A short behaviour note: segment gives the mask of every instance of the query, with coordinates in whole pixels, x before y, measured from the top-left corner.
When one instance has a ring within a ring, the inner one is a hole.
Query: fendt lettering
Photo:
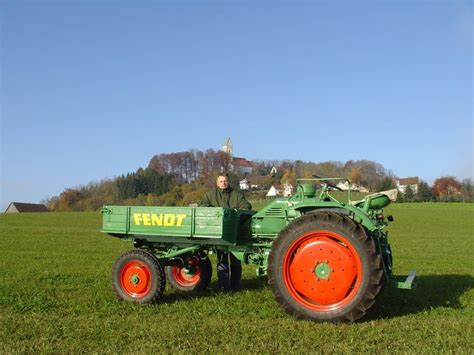
[[[133,213],[133,220],[135,225],[156,226],[174,226],[178,227],[182,226],[184,218],[186,217],[186,214],[166,214],[144,213]]]

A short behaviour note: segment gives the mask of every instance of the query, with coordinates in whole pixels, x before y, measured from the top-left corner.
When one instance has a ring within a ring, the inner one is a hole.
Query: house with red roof
[[[244,158],[238,157],[233,157],[232,162],[232,167],[235,172],[240,173],[246,175],[248,175],[252,173],[253,166],[252,162]]]

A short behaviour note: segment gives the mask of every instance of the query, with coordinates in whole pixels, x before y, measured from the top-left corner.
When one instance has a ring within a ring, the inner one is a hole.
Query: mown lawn
[[[210,290],[194,296],[173,291],[167,287],[163,303],[153,306],[142,306],[117,301],[111,287],[110,274],[115,259],[123,252],[131,248],[131,244],[99,233],[101,218],[99,213],[0,214],[0,352],[136,352],[249,352],[253,353],[288,352],[426,352],[474,353],[473,320],[474,316],[473,267],[474,204],[395,204],[386,211],[396,218],[390,229],[396,274],[406,274],[414,267],[419,274],[416,291],[385,289],[369,316],[354,324],[317,324],[306,321],[297,321],[286,315],[275,302],[264,278],[256,278],[252,265],[244,268],[244,291],[234,294],[217,293],[214,274]]]

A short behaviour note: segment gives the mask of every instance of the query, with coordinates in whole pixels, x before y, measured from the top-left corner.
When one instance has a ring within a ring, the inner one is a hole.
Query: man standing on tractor
[[[232,189],[229,185],[229,181],[227,176],[222,174],[218,176],[216,181],[217,187],[207,192],[198,205],[202,207],[216,207],[233,208],[247,210],[251,210],[252,206],[245,198],[242,192]],[[233,254],[217,249],[217,263],[218,285],[221,290],[228,291],[237,291],[241,289],[241,279],[242,269],[241,262]],[[230,271],[229,268],[229,255],[230,257]]]

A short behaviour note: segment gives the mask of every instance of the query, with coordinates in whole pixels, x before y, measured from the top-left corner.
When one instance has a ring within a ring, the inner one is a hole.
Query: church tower
[[[233,155],[233,146],[230,137],[229,137],[227,138],[226,138],[222,147],[222,151],[228,154],[232,157]]]

